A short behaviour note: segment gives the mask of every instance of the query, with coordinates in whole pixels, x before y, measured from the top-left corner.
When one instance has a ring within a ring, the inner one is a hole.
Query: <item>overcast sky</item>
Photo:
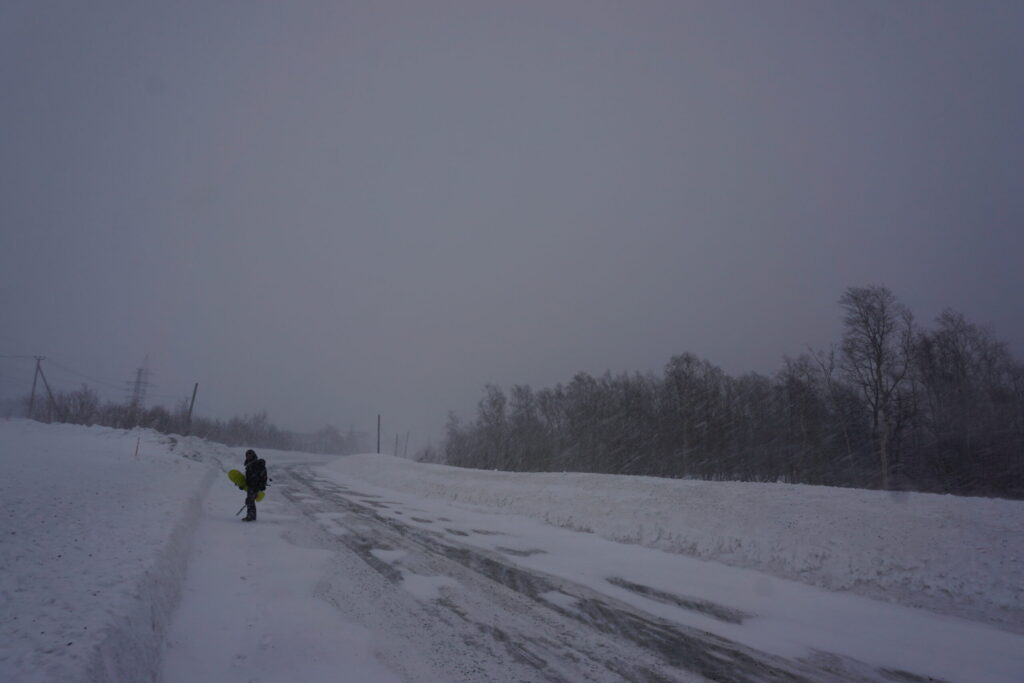
[[[155,397],[186,397],[199,381],[199,414],[223,417],[266,409],[278,425],[306,431],[330,422],[371,432],[383,412],[386,443],[408,428],[416,442],[439,434],[449,408],[469,417],[486,383],[550,386],[580,372],[660,371],[670,356],[690,350],[734,374],[779,370],[783,356],[839,341],[839,295],[849,285],[886,284],[926,324],[947,305],[994,329],[1022,359],[1024,350],[1024,2],[767,0],[685,2],[587,1],[45,2],[4,1],[0,12],[0,354],[38,354],[118,387],[148,355]],[[1,359],[0,395],[28,391],[33,361]],[[56,385],[73,389],[81,378],[46,363]]]

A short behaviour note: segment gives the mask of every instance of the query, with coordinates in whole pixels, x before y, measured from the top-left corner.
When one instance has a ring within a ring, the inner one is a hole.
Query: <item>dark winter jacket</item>
[[[258,492],[266,489],[267,483],[267,472],[265,462],[262,458],[247,460],[245,467],[245,474],[246,486],[248,490]]]

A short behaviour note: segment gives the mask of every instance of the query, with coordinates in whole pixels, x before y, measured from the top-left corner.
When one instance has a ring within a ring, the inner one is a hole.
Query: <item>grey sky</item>
[[[734,373],[777,370],[783,356],[839,340],[838,297],[847,285],[886,284],[926,323],[947,305],[994,329],[1024,358],[1024,186],[1024,4],[1017,2],[765,2],[432,2],[5,2],[0,9],[0,316],[0,353],[46,354],[79,371],[117,383],[148,355],[159,394],[184,396],[200,381],[200,408],[220,418],[265,408],[280,426],[307,430],[329,422],[371,430],[377,412],[385,414],[385,438],[396,429],[433,437],[451,408],[467,415],[485,383],[551,385],[581,371],[659,371],[672,354],[690,350]],[[0,362],[0,395],[31,378],[31,363]]]

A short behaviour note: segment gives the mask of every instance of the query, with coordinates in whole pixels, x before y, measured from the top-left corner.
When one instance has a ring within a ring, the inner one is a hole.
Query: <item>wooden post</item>
[[[39,374],[42,379],[48,395],[50,403],[51,413],[56,413],[59,419],[63,420],[64,419],[60,412],[44,373],[41,368],[37,366]]]
[[[190,432],[191,423],[194,405],[196,397],[198,386],[198,382],[195,382],[194,388],[189,407],[185,432],[187,436]]]
[[[36,365],[33,380],[32,391],[30,397],[29,413],[28,416],[30,419],[34,419],[34,399],[36,391],[37,382],[40,371],[40,363],[43,358],[44,357],[36,356]]]

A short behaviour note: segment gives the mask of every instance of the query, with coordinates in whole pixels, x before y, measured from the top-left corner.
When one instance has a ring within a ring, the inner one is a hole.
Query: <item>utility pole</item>
[[[39,375],[42,379],[48,395],[50,404],[51,413],[57,413],[59,417],[63,419],[49,385],[44,373],[39,363],[40,358],[37,361],[37,370]]]
[[[186,435],[188,435],[190,431],[192,417],[194,405],[198,388],[198,382],[195,382],[194,388],[191,400],[189,407],[186,426]]]
[[[378,414],[377,419],[377,451],[376,449],[377,454],[380,454],[381,425],[381,416],[382,415]]]
[[[34,412],[34,401],[38,377],[41,371],[40,364],[45,358],[41,356],[35,356],[36,364],[33,380],[32,391],[30,397],[29,413],[28,417],[32,420]]]

